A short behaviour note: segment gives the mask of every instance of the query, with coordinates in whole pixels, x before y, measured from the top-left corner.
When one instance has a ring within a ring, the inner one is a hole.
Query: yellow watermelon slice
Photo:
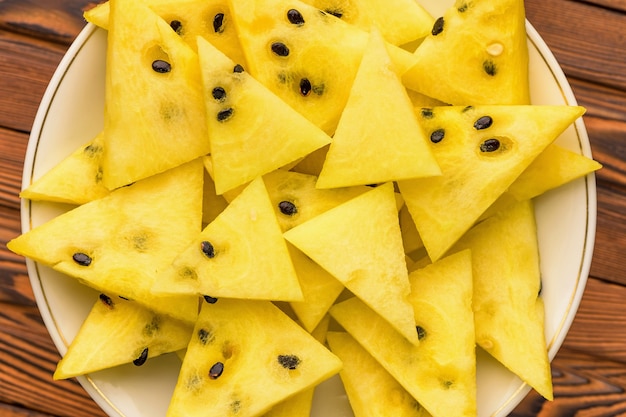
[[[204,177],[203,204],[203,214],[202,218],[203,228],[210,223],[227,207],[228,203],[223,196],[217,195],[214,182],[207,170],[205,168]]]
[[[211,154],[216,192],[221,194],[302,157],[330,142],[330,137],[286,104],[208,42],[198,37],[198,45],[211,146]]]
[[[143,365],[147,359],[182,349],[186,347],[192,335],[193,325],[154,312],[137,303],[116,297],[112,298],[104,294],[100,294],[99,298],[95,303],[64,356],[58,364],[54,375],[54,379],[65,379],[129,363],[139,366]]]
[[[351,24],[356,26],[365,31],[369,31],[373,27],[377,28],[388,42],[395,45],[403,45],[424,38],[430,31],[435,20],[416,0],[388,0],[384,1],[372,0],[304,0],[305,3],[310,4]]]
[[[371,190],[371,188],[366,186],[346,187],[341,187],[330,189],[320,189],[316,188],[317,177],[292,171],[278,170],[263,176],[280,225],[284,232],[333,208]]]
[[[434,158],[416,118],[412,104],[389,56],[383,39],[377,30],[373,30],[350,92],[348,100],[340,119],[317,183],[317,188],[329,188],[358,185],[374,184],[403,179],[440,175],[441,171]]]
[[[341,367],[341,361],[312,336],[294,322],[269,301],[220,299],[214,304],[204,303],[185,357],[166,417],[194,417],[225,416],[250,417],[260,415],[284,399],[310,388],[338,372]]]
[[[89,286],[106,293],[119,295],[138,302],[158,312],[191,322],[197,318],[198,296],[159,297],[154,295],[151,289],[157,277],[200,231],[201,224],[203,167],[199,159],[173,169],[137,182],[130,186],[117,189],[106,196],[75,208],[21,235],[7,244],[9,249],[75,278]]]
[[[548,191],[555,189],[570,182],[583,177],[601,168],[601,164],[592,159],[552,143],[531,163],[509,187],[480,217],[479,221],[489,217],[512,204],[537,197]]]
[[[188,241],[185,250],[176,256],[172,263],[156,282],[153,291],[158,294],[186,294],[207,295],[213,297],[223,297],[294,301],[300,301],[304,298],[284,239],[262,178],[259,177],[252,182],[216,219]]]
[[[410,291],[398,218],[398,212],[392,183],[387,183],[363,194],[287,231],[284,235],[286,239],[334,276],[350,290],[380,314],[403,336],[412,343],[418,343],[412,308],[408,300]]]
[[[166,22],[146,6],[134,0],[112,0],[108,38],[105,92],[103,183],[110,190],[164,171],[192,160],[209,152],[199,67],[197,55],[172,29]]]
[[[580,154],[571,151],[555,144],[550,144],[511,185],[507,190],[517,201],[521,201],[533,198],[576,179],[584,176],[601,168],[602,166],[599,162]]]
[[[476,367],[474,321],[472,309],[472,267],[470,251],[466,250],[442,259],[424,268],[411,273],[411,302],[414,309],[420,341],[417,345],[410,343],[399,335],[391,326],[360,300],[354,297],[333,306],[330,311],[331,316],[366,350],[434,417],[476,417]]]
[[[294,395],[272,407],[273,408],[262,416],[264,417],[310,417],[315,388],[310,388]],[[330,316],[326,315],[310,333],[315,339],[321,343],[325,342],[330,320]]]
[[[328,333],[327,341],[332,352],[336,354],[344,363],[340,375],[355,417],[382,416],[405,417],[430,417],[429,413],[360,345],[352,336],[344,332],[333,331]]]
[[[103,133],[101,132],[89,142],[76,150],[31,184],[20,193],[20,197],[28,199],[59,202],[79,205],[103,197],[109,193],[108,189],[102,185],[102,166],[101,162],[103,151]]]
[[[403,81],[407,87],[449,104],[457,105],[506,104],[530,104],[528,69],[528,50],[525,26],[525,12],[523,0],[458,0],[434,24],[431,32],[415,51],[416,65],[404,74]]]
[[[452,251],[470,249],[473,255],[474,294],[473,303],[475,315],[476,340],[478,344],[547,399],[553,399],[553,392],[550,366],[544,331],[544,303],[540,295],[541,283],[539,264],[539,254],[533,205],[529,199],[512,205],[474,227],[455,246]]]
[[[554,141],[567,127],[583,114],[584,108],[576,106],[479,106],[473,107],[447,106],[425,109],[420,112],[420,120],[427,136],[431,138],[431,147],[443,172],[443,176],[414,179],[398,182],[399,188],[430,257],[433,261],[440,258],[476,221],[548,145]]]
[[[368,33],[312,6],[297,0],[229,0],[236,28],[251,74],[295,109],[329,134],[333,133],[347,99],[368,39]],[[414,63],[412,54],[398,47],[390,47],[390,53],[401,74]]]
[[[197,50],[197,36],[201,36],[209,41],[226,55],[234,61],[244,65],[245,60],[231,16],[227,0],[146,0],[145,3],[170,25],[192,49]],[[109,25],[110,3],[106,1],[84,12],[84,19],[104,29],[108,29]]]
[[[316,183],[317,177],[290,171],[278,170],[264,176],[264,180],[278,220],[282,230],[284,232],[371,189],[365,186],[328,189],[316,189]],[[299,280],[303,295],[304,301],[291,303],[292,308],[306,330],[312,331],[327,312],[330,307],[344,288],[343,284],[298,249],[288,244],[293,264]]]

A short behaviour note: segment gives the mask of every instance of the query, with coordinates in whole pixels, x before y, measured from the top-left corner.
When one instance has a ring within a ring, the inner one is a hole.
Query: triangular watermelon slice
[[[403,81],[407,87],[449,104],[457,105],[510,104],[530,104],[529,89],[529,61],[525,21],[524,0],[484,0],[474,1],[458,0],[434,24],[430,35],[426,37],[415,52],[417,64],[404,74]]]
[[[331,308],[330,314],[350,334],[434,417],[476,417],[476,366],[474,320],[472,308],[472,267],[470,251],[465,250],[411,273],[411,300],[420,337],[419,345],[410,344],[363,302],[355,297],[337,304]]]
[[[157,277],[200,231],[201,225],[203,165],[199,159],[173,169],[137,182],[130,186],[117,189],[104,197],[77,207],[21,235],[7,244],[9,249],[75,278],[97,290],[131,299],[159,312],[191,322],[197,318],[198,296],[159,297],[154,295],[151,289]]]
[[[384,41],[379,31],[373,30],[350,92],[348,100],[340,119],[317,183],[317,188],[329,188],[382,183],[396,180],[437,175],[442,174],[423,133],[420,128],[411,102],[390,58]]]
[[[387,183],[350,200],[291,229],[284,234],[285,238],[343,283],[346,287],[392,324],[397,331],[412,343],[418,343],[412,308],[408,300],[410,291],[401,233],[398,220],[398,212],[392,183]]]
[[[171,26],[175,32],[195,51],[197,47],[197,36],[202,36],[235,61],[243,65],[245,64],[245,57],[241,48],[233,21],[230,15],[230,11],[227,0],[148,0],[144,2]],[[106,1],[84,12],[84,19],[104,29],[109,29],[110,2]]]
[[[553,399],[552,379],[544,328],[545,313],[543,299],[541,295],[541,278],[539,252],[534,211],[534,205],[530,199],[512,205],[480,223],[466,233],[454,247],[453,251],[470,249],[474,257],[473,265],[474,291],[473,303],[475,315],[476,341],[480,346],[547,399]]]
[[[327,133],[332,135],[348,97],[350,89],[368,40],[368,33],[312,6],[297,0],[229,0],[237,32],[249,66],[249,73]],[[413,54],[398,47],[390,46],[390,54],[400,73],[404,72],[415,63]]]
[[[32,183],[20,193],[20,197],[35,200],[52,201],[79,205],[105,196],[110,192],[102,183],[103,132],[100,132],[90,141],[73,152],[47,172]]]
[[[530,106],[478,106],[474,107],[446,106],[424,109],[420,113],[420,121],[427,136],[431,138],[431,147],[443,173],[441,176],[398,181],[400,191],[411,214],[430,257],[434,261],[442,256],[458,240],[529,165],[535,158],[585,111],[581,106]]]
[[[356,26],[365,31],[369,31],[373,27],[377,28],[388,42],[395,45],[403,45],[424,38],[430,31],[435,20],[416,0],[388,0],[384,1],[372,0],[304,0],[305,3],[310,4],[351,24]]]
[[[315,391],[315,386],[290,397],[274,406],[271,410],[264,414],[263,417],[310,417],[313,404],[313,399]],[[312,331],[310,332],[313,337],[321,343],[325,342],[330,320],[330,316],[326,315]]]
[[[394,377],[387,371],[349,334],[345,332],[333,331],[327,333],[327,341],[332,352],[336,354],[343,362],[343,366],[340,375],[355,417],[382,416],[405,417],[430,417],[429,413],[406,391]]]
[[[261,175],[265,174],[305,156],[330,142],[330,137],[281,100],[247,73],[243,68],[231,60],[205,40],[198,38],[198,50],[202,69],[203,89],[206,102],[207,120],[210,135],[213,176],[217,193],[219,194],[246,183]]]
[[[213,304],[204,303],[185,357],[166,417],[258,416],[288,397],[312,387],[338,372],[341,366],[341,361],[312,336],[299,326],[269,301],[222,299]]]
[[[112,0],[108,36],[105,94],[103,174],[103,184],[110,189],[117,188],[177,166],[208,153],[209,147],[197,54],[182,40],[162,18],[145,5],[134,0]]]
[[[257,178],[210,223],[198,234],[189,240],[186,249],[176,256],[171,265],[158,279],[153,289],[154,293],[207,295],[213,297],[224,297],[292,301],[302,301],[303,297],[295,271],[284,239],[262,178]]]
[[[132,301],[127,301],[116,297],[112,298],[101,293],[69,347],[67,352],[58,364],[54,375],[54,379],[65,379],[129,363],[141,366],[150,358],[182,349],[186,347],[191,337],[193,325],[158,314]]]

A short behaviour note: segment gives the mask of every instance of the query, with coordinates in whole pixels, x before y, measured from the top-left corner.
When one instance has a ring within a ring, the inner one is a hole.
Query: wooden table
[[[526,0],[527,17],[543,37],[563,67],[580,104],[587,108],[585,119],[594,157],[605,166],[597,175],[598,195],[598,219],[595,252],[590,276],[580,309],[563,346],[553,362],[555,400],[548,403],[532,391],[512,415],[518,417],[541,416],[605,416],[626,415],[626,0]],[[59,356],[41,320],[28,279],[24,259],[6,250],[6,242],[20,233],[20,202],[18,196],[27,141],[36,110],[45,88],[63,54],[83,26],[82,10],[92,4],[87,0],[0,0],[0,417],[37,417],[50,416],[91,417],[105,415],[74,380],[53,382],[51,377]]]

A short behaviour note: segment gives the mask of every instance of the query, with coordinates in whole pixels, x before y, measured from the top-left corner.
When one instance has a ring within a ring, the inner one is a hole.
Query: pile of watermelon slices
[[[553,396],[544,329],[544,316],[533,197],[601,168],[597,162],[552,143],[585,111],[581,107],[531,105],[523,0],[459,0],[438,18],[413,0],[110,0],[84,13],[88,21],[108,31],[104,129],[22,192],[22,198],[71,204],[76,207],[11,241],[8,249],[74,278],[101,293],[53,376],[60,380],[130,363],[141,366],[155,356],[177,353],[183,362],[166,416],[309,416],[316,385],[339,373],[355,416],[476,416],[476,348],[482,348],[547,399]]]

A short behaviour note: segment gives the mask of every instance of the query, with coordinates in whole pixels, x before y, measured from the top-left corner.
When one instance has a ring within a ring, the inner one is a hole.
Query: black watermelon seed
[[[272,52],[278,56],[285,57],[287,57],[290,53],[289,49],[284,43],[280,42],[276,42],[272,43],[271,48]]]
[[[338,18],[342,18],[343,14],[344,13],[340,10],[326,9],[325,11],[330,14]]]
[[[78,264],[82,266],[88,266],[92,263],[92,258],[86,254],[85,253],[77,252],[72,255],[72,259]]]
[[[202,241],[201,244],[201,249],[204,254],[209,258],[214,258],[216,254],[215,253],[215,249],[213,245],[208,241]]]
[[[425,329],[420,326],[416,326],[417,336],[418,334],[418,340],[421,340],[425,338],[427,333],[426,333]]]
[[[489,116],[483,116],[476,120],[474,124],[474,128],[477,130],[481,130],[489,128],[492,124],[493,123],[493,119]]]
[[[152,68],[155,72],[160,73],[167,73],[171,71],[171,65],[169,62],[162,60],[156,60],[152,62]]]
[[[307,78],[302,78],[299,83],[300,93],[305,97],[309,95],[312,89],[312,86],[310,82]]]
[[[469,6],[467,3],[463,3],[460,7],[457,8],[458,12],[463,13],[468,10]]]
[[[277,359],[280,365],[286,369],[293,370],[297,369],[297,368],[300,363],[300,359],[295,355],[278,355]]]
[[[210,344],[214,341],[215,337],[210,331],[203,328],[199,329],[197,334],[200,341],[202,345]]]
[[[242,65],[238,64],[236,64],[233,69],[233,72],[236,73],[243,73],[244,71],[244,69]]]
[[[215,33],[222,33],[224,30],[224,13],[218,13],[214,16],[213,23],[213,28]]]
[[[299,26],[304,24],[305,22],[304,18],[300,12],[295,9],[291,9],[287,11],[287,17],[290,23],[294,24]]]
[[[101,146],[94,144],[88,144],[83,150],[84,153],[89,157],[93,157],[98,155],[102,153],[103,150],[102,146]]]
[[[229,108],[218,112],[217,116],[217,120],[220,122],[223,122],[227,120],[231,117],[233,113],[233,109],[231,108]]]
[[[147,361],[148,357],[148,347],[146,347],[141,353],[139,357],[137,359],[133,360],[133,364],[136,366],[140,366],[144,364]]]
[[[434,131],[433,131],[430,136],[430,139],[432,143],[438,143],[442,141],[444,139],[445,135],[445,130],[443,129],[438,129]]]
[[[224,370],[224,364],[221,362],[216,362],[210,369],[208,374],[210,379],[215,379],[219,378],[222,374]]]
[[[279,202],[278,206],[281,212],[282,213],[286,215],[291,216],[297,213],[297,208],[294,203],[293,203],[289,201],[283,201]]]
[[[208,295],[204,295],[203,297],[206,302],[210,304],[215,304],[218,300],[219,299]]]
[[[435,22],[434,24],[431,32],[433,36],[436,36],[443,32],[444,28],[444,19],[443,17],[439,17]]]
[[[111,298],[109,297],[105,294],[101,293],[99,296],[100,301],[108,307],[111,308],[113,308],[114,304]]]
[[[500,142],[499,140],[495,138],[491,138],[484,141],[480,146],[480,151],[483,152],[488,153],[497,151],[500,147]]]
[[[473,106],[469,105],[465,107],[464,107],[462,111],[464,113],[471,110],[472,108],[473,110]]]
[[[434,116],[433,110],[430,108],[422,108],[421,111],[421,115],[423,118],[430,119]]]
[[[497,72],[497,68],[494,62],[490,60],[486,60],[483,64],[483,68],[486,73],[491,76],[495,76]]]
[[[214,99],[218,101],[222,101],[224,100],[226,96],[226,92],[224,88],[217,86],[219,87],[215,87],[212,91],[212,95]]]
[[[182,32],[182,23],[178,20],[172,20],[170,23],[170,27],[178,34],[180,35]]]

